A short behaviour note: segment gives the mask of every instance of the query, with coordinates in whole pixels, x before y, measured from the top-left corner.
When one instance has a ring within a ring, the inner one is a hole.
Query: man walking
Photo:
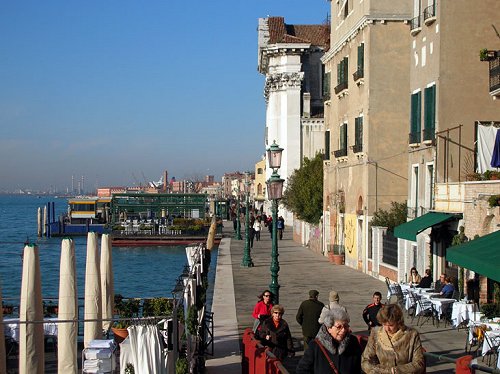
[[[318,300],[319,291],[315,290],[309,290],[309,299],[302,302],[298,310],[296,317],[297,322],[301,325],[304,341],[304,351],[306,350],[309,342],[315,338],[321,326],[318,320],[321,314],[324,304]]]

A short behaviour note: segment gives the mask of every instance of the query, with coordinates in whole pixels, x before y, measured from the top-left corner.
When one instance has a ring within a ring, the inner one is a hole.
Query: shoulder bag
[[[330,358],[325,348],[319,340],[320,339],[315,338],[315,341],[320,349],[321,349],[329,364],[332,369],[333,373],[338,374],[339,374],[338,371],[333,362]]]

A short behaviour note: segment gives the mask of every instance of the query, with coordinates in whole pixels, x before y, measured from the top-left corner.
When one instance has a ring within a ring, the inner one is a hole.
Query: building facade
[[[371,273],[369,222],[375,210],[389,208],[392,201],[405,202],[407,193],[407,144],[405,136],[409,114],[409,102],[406,96],[409,91],[410,60],[408,51],[410,40],[408,21],[411,17],[411,1],[369,0],[331,1],[331,47],[322,59],[329,87],[329,94],[325,95],[325,148],[327,152],[324,166],[323,251],[344,252],[346,265]]]
[[[314,157],[316,153],[324,151],[323,133],[322,68],[321,58],[328,45],[329,31],[328,25],[294,25],[286,24],[283,17],[259,18],[258,33],[258,71],[265,76],[264,94],[266,102],[266,124],[265,145],[266,149],[275,141],[283,150],[281,167],[278,172],[285,182],[295,169],[300,168],[303,157]],[[293,222],[293,215],[280,207],[280,215],[284,216],[286,222]],[[265,210],[270,213],[270,203],[265,200]],[[271,176],[272,170],[266,169],[266,181]]]

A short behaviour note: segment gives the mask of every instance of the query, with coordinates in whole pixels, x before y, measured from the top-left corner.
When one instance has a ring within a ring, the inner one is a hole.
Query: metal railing
[[[417,29],[421,27],[421,19],[420,15],[415,17],[410,21],[410,30],[412,31]]]
[[[432,4],[424,9],[423,15],[424,19],[424,22],[429,19],[436,16],[435,4]]]
[[[337,158],[342,157],[346,157],[347,155],[347,148],[348,147],[344,148],[334,151],[334,156]]]
[[[426,141],[432,140],[432,142],[435,138],[435,128],[425,128],[423,131],[423,140]]]
[[[353,73],[353,77],[354,81],[356,81],[364,77],[364,72],[363,68],[358,68],[358,70],[357,71]]]
[[[489,60],[489,88],[490,94],[494,93],[496,91],[497,95],[500,95],[500,51],[496,51],[496,57],[492,59]]]
[[[353,149],[352,147],[354,153],[359,153],[363,151],[363,147],[362,143],[356,143],[353,147]]]
[[[344,82],[342,82],[339,84],[334,88],[335,94],[338,94],[344,90],[348,88],[348,82],[346,81]]]
[[[419,131],[415,132],[413,132],[409,133],[409,144],[415,144],[420,143],[421,139],[421,132]]]

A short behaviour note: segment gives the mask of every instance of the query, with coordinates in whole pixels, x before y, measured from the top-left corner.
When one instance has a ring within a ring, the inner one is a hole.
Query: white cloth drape
[[[141,325],[137,326],[132,326],[128,327],[131,354],[132,358],[132,362],[136,374],[147,374],[152,373],[167,374],[166,365],[166,360],[164,354],[162,339],[158,327],[154,325]]]
[[[43,310],[41,284],[40,264],[38,247],[34,245],[28,245],[24,247],[23,258],[23,266],[21,292],[20,307],[20,330],[19,353],[19,374],[43,374],[45,361],[44,352],[44,330],[43,323],[22,323],[28,321],[43,321]]]
[[[111,239],[109,234],[103,234],[101,240],[100,274],[101,278],[102,308],[102,317],[104,320],[113,318],[114,300],[114,285],[112,265],[112,252]],[[111,327],[112,321],[103,321],[103,328],[106,332]]]
[[[84,316],[85,320],[101,320],[99,321],[84,322],[84,346],[86,347],[91,340],[100,339],[102,338],[102,313],[101,290],[99,258],[97,242],[97,234],[89,231],[87,239],[87,252],[86,263],[85,286],[85,295]]]
[[[61,246],[60,273],[59,292],[59,303],[58,318],[62,320],[73,320],[77,321],[78,317],[77,290],[76,269],[75,246],[72,239],[63,239]],[[76,321],[75,323],[61,323],[58,329],[58,373],[63,374],[75,374],[78,372],[77,349],[77,335],[78,325]]]
[[[477,156],[477,173],[483,173],[487,170],[496,170],[490,164],[491,162],[494,146],[496,135],[496,133],[499,128],[492,125],[487,125],[479,124],[477,128],[477,147],[478,151]]]

